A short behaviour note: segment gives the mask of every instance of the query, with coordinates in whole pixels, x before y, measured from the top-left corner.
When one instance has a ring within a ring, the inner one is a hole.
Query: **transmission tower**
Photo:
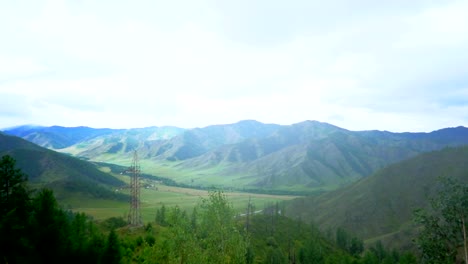
[[[134,154],[132,164],[129,170],[131,174],[130,185],[131,195],[130,208],[130,212],[128,218],[129,225],[134,226],[142,226],[142,221],[140,211],[140,168],[137,151],[135,151]]]

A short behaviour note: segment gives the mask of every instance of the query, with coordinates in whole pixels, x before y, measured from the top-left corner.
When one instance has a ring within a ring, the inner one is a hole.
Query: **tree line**
[[[177,207],[162,207],[156,210],[154,221],[136,229],[130,228],[122,217],[113,217],[97,223],[84,214],[64,210],[58,204],[51,190],[30,191],[27,184],[27,176],[15,167],[15,160],[9,156],[3,156],[0,162],[0,263],[224,263],[347,263],[352,264],[395,263],[455,263],[461,259],[460,249],[466,249],[466,231],[467,187],[449,180],[433,200],[433,210],[417,210],[417,219],[421,225],[420,234],[416,240],[420,250],[420,257],[409,252],[402,252],[388,249],[380,242],[365,246],[362,240],[341,228],[335,230],[334,235],[323,233],[312,223],[307,223],[284,216],[284,210],[277,205],[268,207],[255,215],[253,206],[249,202],[245,214],[237,215],[223,191],[212,191],[195,206],[191,212],[186,212]]]
[[[116,263],[115,258],[120,256],[116,252],[116,235],[114,230],[107,235],[100,231],[91,219],[83,213],[75,213],[61,209],[54,196],[53,191],[46,189],[34,192],[30,190],[26,184],[27,176],[15,167],[15,160],[7,155],[0,160],[0,263]]]

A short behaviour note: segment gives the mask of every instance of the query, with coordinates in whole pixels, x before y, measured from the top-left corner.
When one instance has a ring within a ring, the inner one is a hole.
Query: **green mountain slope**
[[[106,161],[124,160],[132,158],[129,150],[137,149],[141,158],[146,159],[177,161],[190,159],[204,154],[212,150],[225,145],[237,143],[250,138],[260,137],[264,137],[269,135],[276,131],[279,125],[262,124],[256,121],[248,120],[233,124],[209,126],[204,128],[197,128],[189,130],[185,130],[174,128],[166,136],[157,138],[145,136],[139,129],[133,129],[124,134],[120,133],[104,137],[98,137],[64,149],[60,150],[68,153],[93,160]],[[166,127],[167,131],[171,127]]]
[[[438,176],[451,177],[468,184],[468,146],[454,148],[447,148],[438,151],[422,154],[418,156],[389,166],[368,177],[342,189],[326,193],[320,196],[297,199],[290,203],[286,209],[288,216],[299,217],[304,220],[314,220],[322,229],[342,227],[355,234],[366,239],[378,238],[398,246],[410,246],[412,234],[414,230],[412,223],[412,213],[415,208],[423,208],[428,206],[428,198],[434,194],[438,184]]]
[[[254,189],[297,191],[317,191],[335,189],[367,176],[388,165],[426,152],[440,149],[449,146],[458,146],[468,144],[468,128],[462,127],[444,129],[428,133],[394,133],[383,131],[351,131],[325,123],[314,121],[307,121],[287,126],[268,124],[248,120],[232,124],[218,125],[186,130],[168,127],[160,128],[129,129],[86,138],[60,151],[91,160],[126,165],[131,161],[133,150],[137,150],[146,173],[168,177],[186,184]]]
[[[221,177],[232,178],[241,177],[243,184],[250,188],[285,189],[311,188],[316,190],[335,188],[367,176],[388,165],[417,155],[426,152],[440,149],[449,146],[457,146],[468,144],[468,129],[463,127],[445,129],[429,133],[395,133],[375,131],[350,131],[322,123],[309,121],[289,126],[281,127],[277,132],[267,137],[258,139],[248,139],[236,144],[225,145],[198,156],[179,163],[176,167],[182,170],[191,170],[204,172],[190,179],[203,182],[205,175],[213,176],[217,174]]]
[[[0,156],[9,155],[16,159],[17,163],[17,167],[29,176],[29,181],[37,187],[47,187],[53,189],[57,194],[59,199],[74,193],[90,196],[95,198],[118,199],[126,199],[126,197],[121,195],[116,195],[110,188],[126,185],[125,183],[110,175],[101,171],[93,164],[64,154],[58,153],[36,145],[20,138],[0,133]]]
[[[251,138],[262,138],[270,135],[278,129],[279,125],[265,124],[251,120],[247,120],[233,124],[209,126],[204,128],[198,128],[186,131],[186,132],[162,144],[159,144],[157,148],[155,148],[156,152],[149,152],[148,156],[160,158],[165,158],[169,160],[185,160],[199,156],[219,147],[225,146],[226,145],[238,143]]]

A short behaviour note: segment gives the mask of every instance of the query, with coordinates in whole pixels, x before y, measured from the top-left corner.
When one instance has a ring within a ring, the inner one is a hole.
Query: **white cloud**
[[[5,80],[9,78],[16,77],[27,77],[31,75],[42,73],[47,71],[47,67],[44,66],[35,61],[31,58],[23,57],[10,57],[0,54],[0,81]]]
[[[467,4],[461,0],[429,5],[424,1],[390,3],[360,2],[354,6],[343,1],[317,2],[311,1],[287,3],[273,1],[259,2],[213,3],[209,1],[168,3],[149,1],[129,4],[86,1],[79,2],[51,0],[30,8],[15,6],[11,10],[25,10],[24,15],[13,16],[3,11],[0,26],[9,41],[0,44],[0,83],[1,101],[23,98],[30,120],[9,118],[14,109],[0,111],[4,125],[27,123],[128,127],[132,126],[173,125],[188,127],[233,122],[243,119],[257,119],[264,122],[288,124],[308,119],[326,121],[352,129],[427,130],[449,125],[468,125],[468,118],[459,110],[468,104],[466,63],[468,59]],[[16,31],[1,25],[17,24]]]

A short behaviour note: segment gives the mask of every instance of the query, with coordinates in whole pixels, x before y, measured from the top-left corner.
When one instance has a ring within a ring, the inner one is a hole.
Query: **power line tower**
[[[140,168],[137,151],[135,150],[131,167],[130,166],[129,170],[131,174],[130,185],[131,195],[130,208],[130,212],[128,218],[129,225],[134,226],[143,226],[140,211]]]

